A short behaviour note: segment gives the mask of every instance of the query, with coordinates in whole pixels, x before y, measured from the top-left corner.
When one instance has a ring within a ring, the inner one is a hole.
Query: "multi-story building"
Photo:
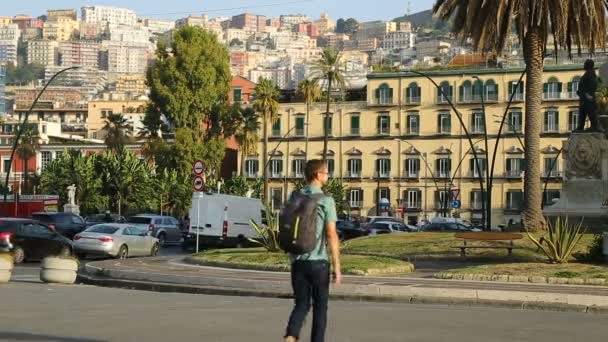
[[[230,60],[231,72],[233,76],[244,76],[249,74],[245,71],[249,63],[248,59],[249,53],[245,51],[234,51],[230,53]]]
[[[90,66],[82,66],[78,68],[66,71],[53,81],[54,85],[69,87],[78,87],[83,95],[89,98],[93,98],[95,95],[104,90],[107,84],[107,72],[100,70],[96,67]],[[65,66],[45,66],[44,80],[47,82],[58,72],[65,68]]]
[[[79,21],[79,35],[80,39],[88,40],[92,40],[97,39],[102,32],[102,28],[100,24],[96,22],[89,22]]]
[[[111,25],[120,25],[135,26],[137,22],[137,18],[135,12],[126,8],[122,8],[103,6],[84,6],[81,10],[81,20],[85,22],[96,22],[102,24],[102,26]]]
[[[140,43],[148,43],[150,39],[150,32],[142,27],[134,27],[122,25],[108,25],[108,31],[111,41],[133,42]]]
[[[0,63],[0,117],[4,117],[6,113],[6,96],[5,92],[6,76],[6,64]]]
[[[21,40],[23,41],[27,41],[31,40],[40,39],[42,38],[42,28],[32,27],[24,29],[21,30]]]
[[[316,24],[318,31],[319,35],[323,35],[334,31],[336,23],[330,19],[327,13],[322,13],[319,19],[314,22]]]
[[[77,10],[75,9],[61,9],[57,10],[47,10],[47,20],[54,20],[58,18],[68,18],[75,21],[77,20]]]
[[[0,63],[11,63],[15,66],[17,63],[17,50],[19,38],[21,32],[16,24],[7,24],[9,25],[0,26]]]
[[[240,76],[235,76],[237,77],[232,77],[230,84],[231,90],[228,96],[228,100],[230,104],[238,103],[243,104],[250,104],[252,94],[253,94],[256,84],[245,78]]]
[[[40,64],[45,66],[56,65],[58,64],[58,42],[54,40],[42,39],[36,40],[31,40],[27,42],[27,63],[30,64],[35,63]]]
[[[236,28],[229,28],[224,31],[224,40],[228,43],[232,42],[232,40],[238,40],[242,42],[247,41],[254,33],[254,31]]]
[[[107,67],[107,71],[111,73],[120,73],[145,74],[150,54],[148,44],[130,42],[102,41],[102,50],[106,52],[102,54],[102,65]]]
[[[266,25],[267,17],[260,15],[256,15],[248,13],[244,13],[236,16],[233,16],[230,22],[230,27],[233,28],[242,29],[248,31],[260,32],[264,32]]]
[[[411,223],[436,215],[459,215],[474,222],[481,220],[482,196],[479,177],[490,165],[502,113],[508,113],[496,156],[492,194],[492,215],[494,224],[520,221],[523,197],[524,154],[519,139],[523,139],[525,86],[516,83],[524,69],[459,69],[426,71],[442,89],[442,93],[426,78],[408,72],[369,74],[367,82],[367,102],[345,102],[333,104],[327,125],[330,135],[328,156],[330,173],[336,178],[341,178],[347,186],[351,215],[375,215],[377,203],[389,201],[391,210]],[[240,164],[248,177],[260,177],[266,168],[271,181],[269,197],[278,208],[294,188],[293,181],[302,177],[304,160],[321,157],[325,108],[321,103],[311,105],[309,125],[305,121],[306,106],[302,103],[283,103],[280,108],[278,120],[269,127],[269,162],[267,168],[263,166],[261,155],[250,155]],[[543,75],[541,153],[542,181],[548,183],[543,201],[547,204],[560,195],[562,160],[558,153],[563,141],[574,128],[578,119],[578,100],[576,95],[581,69],[580,65],[545,67]],[[458,199],[462,207],[446,210],[445,204]],[[470,133],[474,148],[470,146],[459,119]],[[459,111],[457,115],[448,104],[447,98],[451,99]],[[482,138],[485,128],[489,138],[487,148]],[[507,100],[512,93],[514,101],[507,111]],[[485,124],[481,102],[483,95],[486,112]],[[476,83],[475,76],[483,82],[483,91]]]
[[[330,48],[337,50],[343,50],[346,42],[350,41],[350,37],[348,35],[341,33],[330,33],[326,35],[325,36],[327,40],[327,47]]]
[[[438,40],[426,40],[428,41],[416,42],[416,54],[418,59],[422,59],[423,57],[432,56],[436,56],[441,54],[443,55],[448,53],[451,46],[449,42]]]
[[[121,75],[116,78],[114,85],[114,90],[118,93],[125,94],[128,99],[143,95],[144,95],[148,92],[148,88],[146,84],[146,80],[144,75]]]
[[[43,30],[43,39],[49,39],[53,40],[64,41],[69,40],[77,34],[80,26],[79,22],[68,17],[57,17],[52,20],[48,20],[44,23]]]
[[[394,31],[386,34],[382,41],[382,47],[385,49],[406,49],[414,47],[415,45],[416,34],[411,32],[405,31]]]
[[[294,32],[301,33],[306,35],[312,38],[317,38],[319,35],[318,29],[315,23],[299,23],[301,24],[294,25],[292,28]]]
[[[249,79],[256,83],[261,78],[272,80],[280,89],[288,89],[291,85],[291,69],[286,66],[274,66],[272,67],[258,67],[250,70],[250,75]]]
[[[15,24],[7,24],[9,25],[4,25],[0,26],[0,41],[18,41],[20,37],[20,33],[19,27]]]
[[[44,24],[45,23],[41,20],[30,16],[20,15],[16,15],[12,20],[13,23],[18,25],[18,26],[20,30],[24,30],[30,28],[37,28],[42,29]]]
[[[93,41],[63,41],[59,43],[59,60],[61,66],[86,66],[96,68],[99,66],[99,57],[100,43]]]
[[[369,22],[365,22],[359,23],[357,31],[355,34],[355,40],[365,40],[375,38],[379,40],[383,39],[386,34],[393,32],[397,30],[397,23],[390,21],[373,21]]]
[[[137,136],[143,128],[143,119],[145,115],[145,109],[148,101],[134,100],[113,100],[97,99],[88,102],[88,137],[94,139],[103,139],[106,134],[103,129],[107,118],[113,114],[122,113],[131,128],[130,135]]]
[[[13,17],[7,16],[0,16],[0,27],[3,27],[9,25],[13,23]]]
[[[150,33],[155,34],[162,34],[175,28],[177,22],[170,20],[157,19],[147,18],[139,18],[140,22],[142,22],[144,26]]]
[[[290,14],[288,15],[281,15],[279,19],[281,28],[282,27],[289,28],[289,29],[296,25],[303,23],[311,22],[311,18],[309,16],[301,14]]]

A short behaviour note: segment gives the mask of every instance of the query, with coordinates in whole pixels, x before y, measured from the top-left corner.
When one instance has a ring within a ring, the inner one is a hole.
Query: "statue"
[[[75,196],[76,186],[73,184],[67,187],[68,193],[67,193],[69,205],[75,206]]]
[[[596,108],[596,92],[598,84],[598,80],[595,72],[593,60],[589,59],[585,61],[584,66],[585,74],[581,77],[578,88],[577,93],[579,97],[579,114],[578,125],[575,132],[583,132],[585,123],[587,117],[589,117],[591,125],[587,131],[594,132],[602,132],[598,124]]]

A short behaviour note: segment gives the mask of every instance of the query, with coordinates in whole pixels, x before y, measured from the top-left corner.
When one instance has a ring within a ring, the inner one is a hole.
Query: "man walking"
[[[341,282],[341,277],[339,241],[336,229],[336,222],[337,218],[334,199],[329,196],[323,196],[317,203],[316,213],[317,217],[316,230],[317,242],[315,248],[309,253],[296,255],[290,253],[290,258],[292,262],[291,271],[291,277],[295,304],[290,316],[285,335],[285,342],[294,342],[298,340],[303,323],[312,303],[313,309],[313,317],[311,337],[311,342],[323,342],[327,323],[327,316],[330,276],[330,268],[328,260],[327,245],[331,251],[333,271],[333,281],[338,286]],[[306,163],[305,174],[307,184],[300,192],[306,195],[323,194],[322,187],[328,180],[328,171],[327,164],[320,160],[311,160]]]
[[[596,111],[596,103],[597,77],[595,73],[593,60],[589,59],[585,61],[584,66],[585,73],[580,79],[577,93],[579,96],[579,117],[577,129],[575,131],[579,132],[584,130],[585,122],[588,115],[591,125],[590,126],[589,131],[597,132],[601,131],[599,127]]]

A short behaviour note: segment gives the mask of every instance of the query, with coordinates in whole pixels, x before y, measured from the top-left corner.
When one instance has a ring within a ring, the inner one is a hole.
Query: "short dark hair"
[[[594,61],[590,59],[587,59],[584,63],[584,70],[593,70],[594,68]]]
[[[305,177],[308,182],[309,182],[315,179],[317,175],[323,168],[327,168],[327,162],[319,159],[314,159],[312,160],[307,161],[305,168]]]

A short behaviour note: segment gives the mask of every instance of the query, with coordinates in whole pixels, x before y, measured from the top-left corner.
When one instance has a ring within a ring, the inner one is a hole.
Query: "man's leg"
[[[310,308],[311,288],[307,278],[307,262],[301,262],[297,261],[292,264],[291,273],[292,286],[294,294],[294,306],[287,325],[285,337],[294,337],[298,339],[305,318]]]
[[[587,111],[590,122],[590,126],[591,130],[595,131],[599,131],[600,129],[598,121],[596,107],[594,103],[589,103],[591,104],[587,104],[588,109],[587,107],[586,111]]]
[[[311,265],[310,280],[312,284],[313,312],[313,319],[311,335],[311,342],[324,342],[327,323],[327,316],[330,278],[329,271],[329,263],[324,261],[322,262],[316,262]]]
[[[587,111],[584,104],[581,103],[579,106],[579,112],[578,123],[577,127],[575,131],[583,131],[584,129],[586,119],[587,115]]]

